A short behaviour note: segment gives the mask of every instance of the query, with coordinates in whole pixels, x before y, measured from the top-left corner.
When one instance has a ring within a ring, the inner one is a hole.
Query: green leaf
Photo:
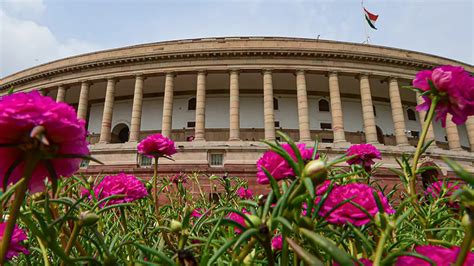
[[[432,266],[436,266],[436,264],[430,259],[429,258],[415,252],[410,252],[401,251],[397,252],[392,252],[387,255],[381,262],[381,265],[392,265],[395,263],[395,259],[400,256],[410,256],[419,258],[426,261],[427,262]]]
[[[268,179],[269,179],[271,187],[272,187],[272,191],[273,191],[277,199],[279,199],[281,196],[280,190],[278,184],[276,180],[267,169],[263,166],[261,166],[261,168],[264,172]]]
[[[347,226],[350,227],[352,231],[356,234],[357,238],[356,240],[358,241],[360,240],[366,251],[368,251],[371,253],[375,252],[373,247],[375,244],[371,241],[357,228],[352,224],[351,223],[347,223]]]
[[[158,250],[148,247],[138,243],[134,243],[135,246],[144,252],[152,255],[156,256],[162,260],[164,264],[169,265],[177,265],[173,260],[168,257],[162,252]]]
[[[331,255],[332,258],[342,266],[352,266],[353,262],[352,257],[344,251],[340,250],[333,242],[309,230],[304,228],[300,228],[299,230],[313,245],[317,246]]]
[[[259,232],[259,230],[255,228],[251,228],[245,231],[239,236],[237,241],[236,242],[233,247],[233,250],[236,250],[240,245],[241,244],[246,240],[254,235],[258,234]]]
[[[209,260],[207,264],[208,265],[213,265],[216,260],[223,254],[227,251],[228,248],[234,244],[237,240],[237,238],[232,238],[229,240],[217,250],[214,254]]]
[[[311,178],[303,178],[303,182],[312,200],[313,199],[316,197],[315,192],[315,188],[312,182]]]
[[[272,218],[272,223],[278,223],[282,224],[285,227],[290,231],[294,230],[293,229],[289,221],[285,218],[281,216],[273,219]]]
[[[289,238],[286,238],[286,239],[291,247],[298,256],[299,257],[303,260],[304,260],[307,265],[322,266],[324,266],[323,262],[322,262],[317,258],[303,248],[299,245],[293,240]]]
[[[116,208],[129,206],[133,206],[133,203],[122,203],[118,204],[115,204],[107,206],[101,209],[96,213],[99,214],[108,210]]]
[[[474,175],[471,173],[465,170],[461,165],[454,161],[446,157],[442,157],[442,158],[448,165],[457,175],[459,177],[467,183],[472,187],[474,187]]]

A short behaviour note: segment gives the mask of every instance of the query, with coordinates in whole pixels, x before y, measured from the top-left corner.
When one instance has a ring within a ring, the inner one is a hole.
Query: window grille
[[[215,153],[217,154],[210,154],[210,159],[209,157],[210,165],[211,166],[223,166],[223,154],[219,154]]]
[[[188,121],[187,123],[187,127],[190,128],[194,128],[195,126],[195,121]]]
[[[278,121],[274,121],[274,125],[277,129],[278,128],[280,127],[280,122]]]
[[[331,130],[332,128],[332,124],[330,123],[320,123],[320,125],[321,129],[326,130]]]
[[[148,157],[142,154],[140,154],[139,161],[140,168],[141,167],[148,167],[152,166],[153,160],[153,158]]]
[[[89,164],[90,161],[88,160],[82,160],[80,166],[80,168],[84,169],[88,168]]]

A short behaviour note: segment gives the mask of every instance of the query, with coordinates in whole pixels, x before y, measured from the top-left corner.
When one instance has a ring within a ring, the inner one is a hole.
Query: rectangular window
[[[210,166],[219,167],[223,166],[223,159],[224,155],[220,153],[212,153],[211,155],[210,153],[209,162]]]
[[[419,133],[420,135],[419,131],[411,131],[411,136],[415,138],[419,138]]]
[[[280,127],[280,122],[278,121],[274,121],[274,125],[276,128]]]
[[[330,123],[320,123],[320,125],[321,129],[326,130],[331,130],[332,128],[332,124]]]
[[[187,123],[187,127],[190,128],[194,128],[195,126],[195,121],[188,121]]]
[[[153,159],[142,154],[140,154],[139,161],[140,168],[141,167],[150,167],[152,165],[153,161]]]
[[[322,138],[321,141],[323,143],[333,143],[333,139],[327,138]]]

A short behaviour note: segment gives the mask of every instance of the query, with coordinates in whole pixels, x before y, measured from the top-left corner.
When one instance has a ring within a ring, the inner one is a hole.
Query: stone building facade
[[[379,46],[309,39],[265,37],[228,37],[160,42],[108,50],[66,58],[30,68],[6,77],[0,81],[0,94],[4,94],[12,87],[17,91],[41,90],[44,94],[73,105],[77,109],[78,117],[86,119],[93,156],[102,161],[104,165],[84,162],[82,171],[89,173],[127,171],[142,175],[150,175],[149,161],[137,154],[136,144],[149,134],[160,132],[176,141],[178,152],[174,161],[162,161],[160,168],[164,174],[183,171],[221,174],[225,172],[241,176],[251,177],[255,175],[255,163],[267,146],[258,141],[264,139],[271,140],[278,139],[277,129],[297,140],[312,145],[317,137],[320,141],[320,149],[331,157],[340,156],[351,143],[373,143],[382,151],[384,168],[396,167],[394,156],[413,151],[423,124],[424,113],[417,113],[415,107],[420,99],[415,93],[402,87],[409,84],[419,70],[447,64],[460,65],[470,72],[474,71],[473,66],[452,60],[422,53]],[[474,170],[474,117],[470,117],[466,125],[458,126],[449,121],[446,129],[435,121],[427,137],[436,141],[428,155],[443,168],[442,155],[455,159],[469,169]]]

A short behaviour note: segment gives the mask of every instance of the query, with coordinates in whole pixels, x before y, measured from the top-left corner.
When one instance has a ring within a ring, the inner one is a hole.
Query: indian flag
[[[364,7],[364,9],[365,17],[370,27],[376,30],[375,23],[378,18],[378,15],[374,14],[370,12]]]

